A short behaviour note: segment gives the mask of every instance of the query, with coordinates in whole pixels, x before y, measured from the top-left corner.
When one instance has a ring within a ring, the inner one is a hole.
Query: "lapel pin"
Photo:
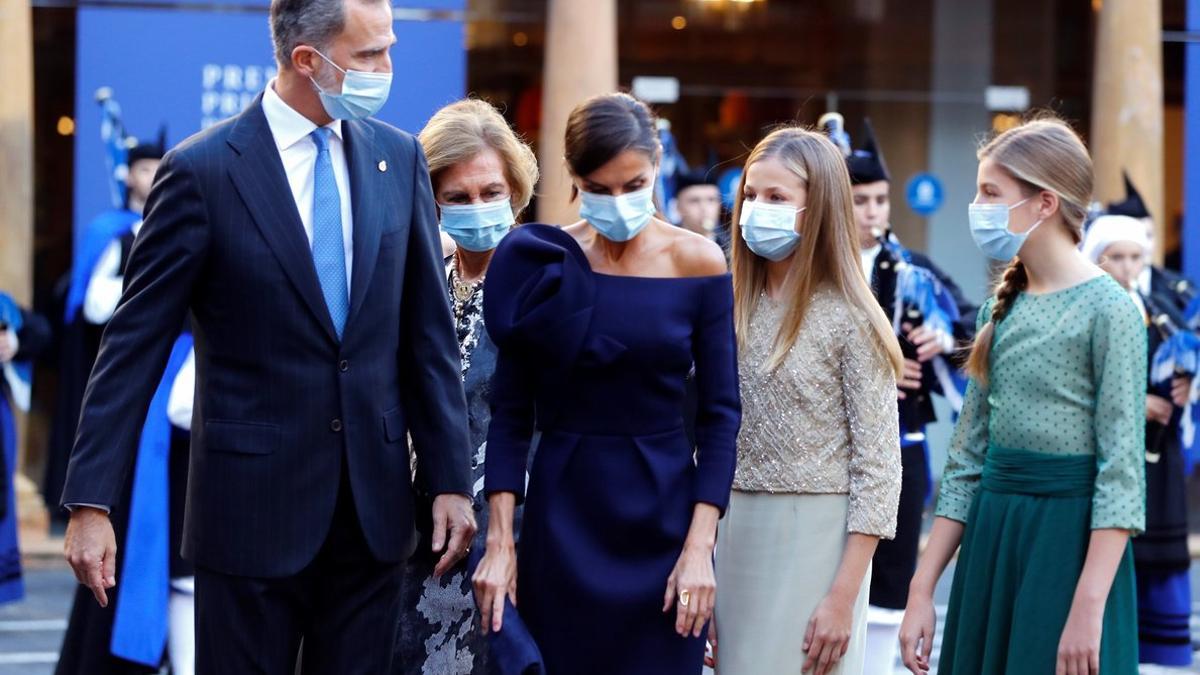
[[[381,172],[386,172],[387,170],[387,162],[383,160],[381,160],[378,164],[378,170]]]

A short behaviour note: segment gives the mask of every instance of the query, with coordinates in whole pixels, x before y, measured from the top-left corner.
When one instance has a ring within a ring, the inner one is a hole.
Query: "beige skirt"
[[[803,642],[809,619],[831,587],[841,561],[847,536],[848,495],[786,494],[753,493],[734,491],[726,515],[719,527],[716,551],[718,657],[716,675],[801,675],[805,657]],[[831,673],[842,675],[859,675],[863,672],[867,605],[871,575],[868,569],[857,597],[848,651]]]

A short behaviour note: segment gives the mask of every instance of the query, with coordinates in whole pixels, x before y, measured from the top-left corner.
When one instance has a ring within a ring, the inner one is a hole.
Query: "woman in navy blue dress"
[[[625,94],[591,98],[571,112],[566,131],[566,157],[581,204],[582,221],[564,229],[532,223],[512,232],[498,247],[485,282],[484,321],[500,352],[494,379],[485,486],[490,508],[487,552],[474,577],[485,630],[504,630],[503,602],[512,599],[537,643],[550,675],[699,673],[715,591],[713,563],[716,523],[730,496],[740,415],[730,279],[722,251],[712,242],[655,218],[653,190],[660,154],[653,117],[646,106]],[[683,420],[685,380],[694,367],[699,401],[695,448],[688,442]],[[512,539],[512,511],[525,501],[519,556]],[[526,492],[525,466],[534,427],[542,432]]]

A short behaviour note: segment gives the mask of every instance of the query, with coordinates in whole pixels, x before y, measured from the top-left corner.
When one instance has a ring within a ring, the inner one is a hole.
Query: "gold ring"
[[[685,589],[679,592],[679,604],[683,607],[688,607],[690,600],[690,591]]]

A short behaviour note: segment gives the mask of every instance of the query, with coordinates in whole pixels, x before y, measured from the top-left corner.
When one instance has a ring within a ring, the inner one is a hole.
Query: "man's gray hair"
[[[295,48],[301,44],[312,46],[324,52],[326,47],[344,29],[346,0],[272,0],[270,6],[270,23],[275,55],[280,67],[286,69],[291,67],[291,55]]]

